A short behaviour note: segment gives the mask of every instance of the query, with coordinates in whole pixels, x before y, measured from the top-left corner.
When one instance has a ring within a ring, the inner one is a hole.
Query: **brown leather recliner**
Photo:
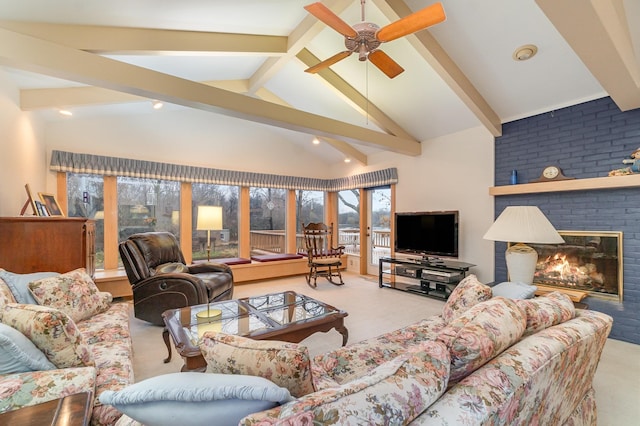
[[[132,235],[119,244],[119,251],[133,292],[135,317],[157,325],[164,325],[162,314],[165,310],[231,299],[233,295],[233,274],[228,265],[209,262],[189,265],[185,265],[185,260],[175,236],[168,232],[150,232]]]

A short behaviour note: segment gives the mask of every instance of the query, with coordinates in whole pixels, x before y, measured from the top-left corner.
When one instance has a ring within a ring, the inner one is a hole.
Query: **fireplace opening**
[[[538,252],[538,261],[533,283],[547,286],[584,291],[593,296],[600,296],[622,300],[623,291],[622,238],[622,232],[558,231],[565,241],[565,244],[528,244]]]

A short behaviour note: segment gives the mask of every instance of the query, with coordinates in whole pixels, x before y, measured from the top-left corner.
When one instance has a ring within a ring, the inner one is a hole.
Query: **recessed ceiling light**
[[[346,163],[350,163],[351,161],[351,159],[349,158],[345,158],[344,161]]]
[[[519,61],[525,61],[535,56],[538,50],[537,46],[531,44],[527,44],[517,48],[514,52],[512,56],[514,60]]]
[[[153,109],[155,109],[157,110],[162,108],[164,104],[163,103],[163,102],[156,100],[155,99],[152,103]]]
[[[74,114],[71,111],[63,109],[60,109],[58,110],[59,114],[66,116],[71,116]]]
[[[320,142],[318,138],[316,137],[314,137],[312,141],[313,144],[316,145],[320,144]]]

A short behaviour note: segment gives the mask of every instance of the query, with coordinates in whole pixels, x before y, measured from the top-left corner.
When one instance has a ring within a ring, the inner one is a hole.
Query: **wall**
[[[37,191],[46,192],[46,154],[41,122],[31,114],[23,112],[19,109],[19,91],[6,74],[0,68],[0,135],[0,183],[0,216],[18,216],[27,197],[24,185],[29,183],[33,196],[37,199]],[[32,211],[30,207],[25,214],[31,214]]]
[[[495,145],[496,185],[508,185],[510,170],[518,170],[519,183],[525,183],[538,178],[545,165],[556,164],[561,167],[565,175],[579,179],[606,176],[610,170],[626,167],[621,162],[640,146],[640,110],[621,112],[608,97],[505,124],[502,137],[496,139]],[[505,196],[495,197],[495,211],[498,216],[507,205],[538,205],[557,229],[570,230],[623,231],[624,271],[624,299],[622,303],[590,297],[584,300],[591,308],[613,316],[614,322],[611,337],[640,345],[640,211],[640,188],[615,189]],[[506,244],[496,243],[496,281],[505,281],[507,276],[504,255]]]

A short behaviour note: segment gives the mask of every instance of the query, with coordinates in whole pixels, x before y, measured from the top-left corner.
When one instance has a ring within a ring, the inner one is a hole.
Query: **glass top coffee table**
[[[206,363],[198,346],[198,340],[207,331],[215,331],[247,337],[258,340],[278,340],[296,343],[317,332],[325,332],[335,329],[343,336],[342,346],[346,345],[348,338],[348,331],[344,325],[344,319],[348,313],[310,297],[290,291],[282,292],[193,306],[165,311],[162,315],[166,326],[163,332],[163,338],[168,350],[168,356],[163,362],[168,363],[171,359],[170,334],[174,342],[177,351],[186,362],[180,371],[205,371]]]

